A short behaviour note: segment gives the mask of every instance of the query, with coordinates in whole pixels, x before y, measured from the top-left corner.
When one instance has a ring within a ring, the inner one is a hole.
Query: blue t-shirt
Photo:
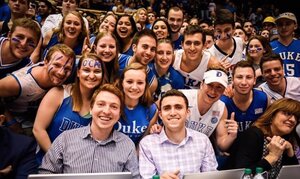
[[[173,45],[175,51],[176,50],[182,49],[183,35],[180,35],[178,39],[175,41],[173,41]]]
[[[282,44],[277,40],[270,42],[273,52],[277,54],[279,54],[283,61],[284,65],[285,76],[289,76],[300,77],[300,40],[294,40],[287,46],[286,46]]]
[[[120,54],[118,61],[119,59],[119,73],[120,77],[125,68],[129,65],[129,61],[132,56],[127,55],[123,54]],[[149,86],[153,83],[154,79],[156,78],[154,73],[148,65],[147,66],[147,79]]]
[[[154,117],[156,110],[157,112],[157,107],[154,103],[149,107],[144,106],[140,104],[139,104],[132,110],[125,107],[124,111],[126,118],[121,117],[114,127],[116,130],[121,132],[129,136],[136,145],[137,145],[146,131],[152,118]]]
[[[228,111],[228,114],[227,119],[230,119],[231,113],[235,111],[235,119],[237,122],[239,127],[238,134],[239,134],[249,128],[253,122],[254,122],[263,114],[266,109],[268,104],[268,100],[267,95],[262,91],[258,91],[260,90],[253,89],[253,99],[250,105],[246,111],[242,111],[237,107],[233,101],[233,99],[226,96],[222,96],[221,99],[225,104]]]
[[[161,76],[159,76],[156,70],[155,65],[154,63],[150,63],[149,66],[154,73],[155,75],[158,80],[158,86],[156,91],[155,92],[154,96],[155,100],[159,99],[161,95],[162,95],[167,91],[171,89],[184,89],[184,77],[176,70],[171,66],[169,67],[168,71],[165,75]]]

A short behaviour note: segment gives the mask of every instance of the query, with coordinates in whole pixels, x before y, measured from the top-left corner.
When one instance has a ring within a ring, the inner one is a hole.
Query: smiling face
[[[250,56],[251,57],[256,60],[259,60],[258,63],[259,63],[260,59],[264,56],[263,55],[265,52],[264,48],[261,42],[257,39],[252,39],[248,44],[248,52]]]
[[[99,32],[111,32],[113,33],[115,29],[117,21],[117,19],[112,15],[108,15],[110,16],[106,16],[106,17],[100,25],[99,28]]]
[[[153,38],[149,36],[144,36],[140,37],[138,44],[134,44],[133,43],[132,48],[134,52],[134,56],[137,62],[142,63],[140,64],[146,65],[151,62],[154,58],[156,53],[156,40]]]
[[[119,120],[121,112],[121,102],[119,98],[114,94],[110,92],[106,91],[101,91],[96,97],[93,105],[90,112],[92,116],[91,130],[92,132],[96,130],[102,129],[107,130],[112,130],[113,127],[118,120]]]
[[[130,21],[128,16],[123,16],[125,17],[121,17],[118,22],[116,29],[119,36],[123,39],[127,38],[128,36],[129,38],[132,32],[133,31],[131,22]]]
[[[95,51],[98,56],[99,56],[101,60],[105,62],[109,62],[113,60],[116,57],[117,53],[116,41],[115,40],[111,35],[108,34],[99,39],[97,45],[96,43]]]
[[[161,21],[157,21],[153,26],[153,31],[155,34],[158,40],[159,39],[167,38],[169,34],[168,31],[167,24],[166,26],[165,22]]]
[[[256,80],[254,72],[252,68],[248,67],[237,67],[235,70],[233,78],[233,82],[234,90],[237,94],[244,95],[245,95],[249,94],[255,84]]]
[[[171,44],[163,42],[158,44],[157,49],[155,61],[155,64],[160,68],[164,69],[168,69],[170,66],[173,60],[174,55],[173,52],[173,48]]]
[[[172,33],[176,33],[180,31],[183,21],[183,12],[181,10],[175,11],[172,9],[171,9],[168,14],[168,22],[170,26]]]
[[[71,73],[74,60],[74,59],[71,58],[66,56],[61,52],[59,51],[57,51],[53,53],[49,62],[44,61],[47,66],[48,75],[51,83],[52,83],[53,86],[58,86],[60,85],[69,77]]]
[[[34,50],[38,43],[38,40],[35,34],[37,34],[36,33],[29,29],[18,26],[17,26],[12,34],[9,34],[9,41],[10,41],[9,45],[10,51],[15,58],[17,59],[21,59],[29,56]]]
[[[83,60],[80,68],[77,72],[77,77],[79,78],[80,84],[81,87],[92,90],[99,86],[102,81],[102,76],[103,72],[102,71],[102,67],[100,62],[91,58],[87,58]]]
[[[136,70],[132,69],[127,71],[124,73],[124,78],[122,82],[123,89],[125,96],[125,103],[128,99],[131,100],[136,100],[138,101],[140,97],[144,94],[146,86],[146,74],[144,70]]]
[[[80,18],[76,16],[73,14],[68,14],[65,18],[63,26],[64,33],[66,37],[70,39],[74,39],[78,38],[82,30],[82,25]]]
[[[171,131],[175,132],[183,130],[185,130],[185,123],[190,113],[189,109],[187,107],[183,98],[179,96],[166,96],[161,102],[161,107],[159,113],[159,115],[162,120],[165,127],[166,132]]]
[[[273,118],[271,125],[271,130],[274,135],[282,136],[285,135],[289,134],[293,131],[296,126],[297,122],[296,116],[287,112],[282,111],[278,111]]]
[[[221,96],[224,92],[225,91],[225,87],[221,84],[217,82],[211,82],[213,83],[205,84],[207,83],[202,83],[201,86],[200,95],[201,95],[203,100],[206,104],[210,104],[211,105],[215,102],[219,100]]]
[[[263,63],[262,68],[262,74],[268,85],[269,86],[273,89],[274,89],[278,88],[281,83],[284,83],[284,72],[283,67],[280,62],[281,61],[275,60],[271,60],[273,61],[268,61]]]
[[[192,61],[196,61],[201,60],[202,55],[202,51],[204,47],[204,45],[202,42],[202,35],[204,34],[198,33],[191,35],[185,35],[183,44],[182,45],[183,50],[184,48],[184,52],[186,56],[187,60]]]

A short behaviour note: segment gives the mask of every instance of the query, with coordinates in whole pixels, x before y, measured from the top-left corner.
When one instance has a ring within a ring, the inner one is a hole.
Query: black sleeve
[[[243,133],[241,134],[237,148],[236,153],[234,164],[235,164],[234,168],[251,168],[254,172],[256,167],[261,167],[265,170],[269,170],[273,167],[268,163],[268,161],[264,159],[262,159],[263,152],[264,136],[261,130],[255,127],[251,127]]]
[[[18,163],[15,169],[16,173],[15,174],[15,178],[18,179],[27,179],[28,175],[37,173],[38,164],[35,156],[36,146],[36,142],[32,139],[27,139],[27,141],[22,144],[26,144],[25,145],[21,155],[18,161]]]

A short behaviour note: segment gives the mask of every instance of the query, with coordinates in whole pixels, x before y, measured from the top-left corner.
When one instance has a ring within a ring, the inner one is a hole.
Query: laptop
[[[32,174],[28,176],[28,179],[132,179],[132,176],[130,172],[117,172],[115,173],[80,173],[56,174]]]
[[[278,178],[279,179],[300,179],[300,165],[290,165],[288,166],[283,166],[280,171]]]
[[[190,174],[185,174],[183,177],[183,179],[240,179],[241,177],[244,173],[244,169],[231,169],[233,170],[228,170],[216,171],[206,172]]]

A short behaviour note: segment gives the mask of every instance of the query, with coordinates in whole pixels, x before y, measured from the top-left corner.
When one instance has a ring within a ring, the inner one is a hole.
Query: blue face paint
[[[82,66],[87,67],[101,68],[101,63],[98,61],[91,59],[86,59],[82,62]]]
[[[21,40],[15,37],[13,37],[12,40],[13,41],[17,43],[21,43]]]
[[[19,44],[21,43],[21,39],[20,39],[17,37],[12,37],[12,39],[11,40],[16,43]],[[36,47],[35,43],[31,41],[25,43],[29,46],[29,47],[34,48]]]
[[[214,36],[216,40],[219,40],[221,38],[221,34],[218,34]]]
[[[228,39],[232,38],[231,37],[231,33],[226,33],[227,40]]]

